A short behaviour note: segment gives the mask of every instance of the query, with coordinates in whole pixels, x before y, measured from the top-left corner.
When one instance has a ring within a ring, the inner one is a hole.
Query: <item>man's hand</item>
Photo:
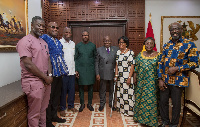
[[[171,75],[177,72],[179,68],[177,67],[170,67],[168,71],[168,74]]]
[[[96,75],[96,80],[100,81],[100,75]]]
[[[76,72],[76,78],[80,79],[79,78],[79,74],[77,70]]]
[[[159,79],[159,87],[161,91],[164,91],[167,87],[163,80],[161,79]]]
[[[45,85],[50,85],[52,83],[53,79],[54,78],[50,76],[46,76],[44,80],[45,84],[44,82]]]

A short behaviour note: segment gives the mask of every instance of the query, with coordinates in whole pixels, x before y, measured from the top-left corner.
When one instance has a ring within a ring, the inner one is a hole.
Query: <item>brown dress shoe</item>
[[[78,110],[74,108],[70,108],[69,110],[68,108],[68,111],[72,111],[73,113],[78,112]]]
[[[61,111],[60,110],[60,115],[61,117],[65,117],[65,110]]]

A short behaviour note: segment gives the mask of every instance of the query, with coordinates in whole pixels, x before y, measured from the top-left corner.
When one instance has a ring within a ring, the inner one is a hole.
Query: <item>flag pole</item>
[[[149,17],[149,22],[151,22],[151,16],[152,16],[150,12]],[[143,47],[142,51],[146,51],[145,46],[144,44]],[[147,29],[148,29],[148,28],[147,27]],[[145,38],[146,38],[146,37],[145,36]]]
[[[150,12],[149,16],[149,20],[151,23],[151,16],[152,16]]]

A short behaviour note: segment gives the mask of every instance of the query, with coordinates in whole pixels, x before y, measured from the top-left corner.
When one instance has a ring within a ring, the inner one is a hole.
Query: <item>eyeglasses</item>
[[[173,30],[177,31],[181,30],[181,28],[170,28],[169,31],[175,31]]]
[[[81,35],[84,36],[90,36],[88,35]]]
[[[127,44],[124,42],[119,42],[119,44]]]
[[[56,28],[58,31],[59,27],[52,26],[48,26],[54,29]]]
[[[102,42],[106,43],[111,43],[111,41],[107,40]]]

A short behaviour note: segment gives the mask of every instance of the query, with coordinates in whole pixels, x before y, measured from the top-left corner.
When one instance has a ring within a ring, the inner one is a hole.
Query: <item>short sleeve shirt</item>
[[[30,57],[32,58],[32,62],[37,66],[40,71],[47,74],[48,68],[48,66],[49,52],[47,43],[42,39],[41,38],[37,38],[33,36],[30,34],[28,34],[28,35],[24,37],[18,42],[16,47],[17,51],[19,54],[20,58],[21,58],[24,57]],[[21,77],[23,81],[23,79],[30,80],[40,80],[39,78],[35,76],[31,73],[27,71],[22,61],[23,60],[20,59],[21,73]]]

